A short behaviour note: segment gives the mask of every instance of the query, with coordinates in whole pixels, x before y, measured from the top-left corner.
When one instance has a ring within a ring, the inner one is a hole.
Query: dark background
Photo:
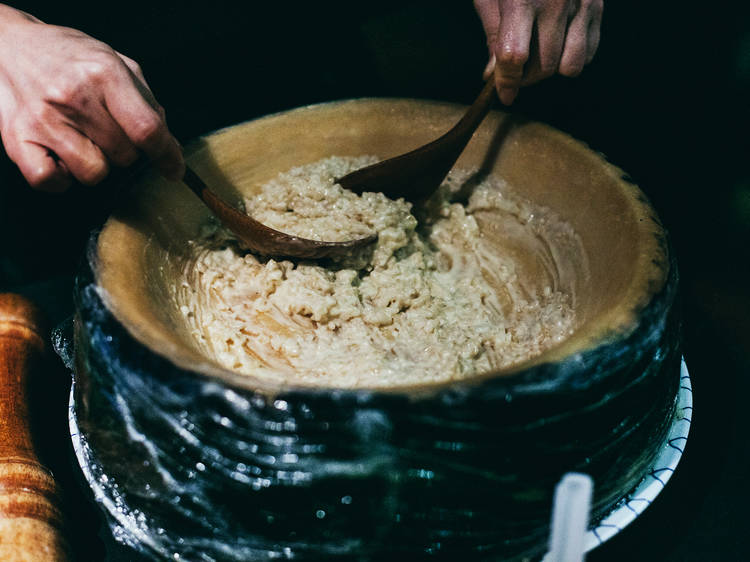
[[[750,311],[750,176],[746,167],[750,78],[750,23],[744,3],[653,2],[605,0],[601,45],[595,60],[577,80],[556,77],[522,91],[512,110],[553,125],[588,143],[630,174],[651,199],[670,234],[680,268],[684,330],[684,352],[693,382],[695,413],[686,452],[675,475],[653,505],[628,528],[589,556],[590,561],[621,560],[687,561],[750,559],[748,456],[750,445],[750,331],[746,319]],[[113,6],[97,2],[14,3],[46,21],[81,29],[139,61],[174,133],[183,141],[230,124],[293,107],[337,99],[368,96],[416,97],[469,103],[479,91],[486,58],[483,31],[469,1],[291,2],[269,3],[185,0],[181,2],[129,2]],[[55,321],[70,312],[70,280],[89,231],[103,220],[114,200],[113,189],[75,187],[64,195],[37,194],[24,185],[11,163],[3,160],[0,190],[0,286],[37,292]],[[80,543],[90,542],[91,515],[81,503],[72,508]],[[62,463],[57,470],[64,482],[73,477]],[[52,366],[64,385],[65,372]]]

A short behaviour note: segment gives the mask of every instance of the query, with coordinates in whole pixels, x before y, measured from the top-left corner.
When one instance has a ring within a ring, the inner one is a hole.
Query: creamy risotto
[[[231,234],[214,222],[206,223],[201,235],[191,242],[190,258],[184,263],[182,280],[174,287],[174,297],[200,351],[221,366],[237,372],[287,383],[336,387],[382,387],[461,379],[517,363],[566,338],[575,326],[570,295],[550,287],[531,293],[520,284],[516,264],[510,256],[499,256],[487,250],[475,214],[497,212],[498,220],[508,216],[531,230],[555,220],[548,212],[545,222],[530,220],[541,212],[514,195],[496,178],[474,183],[467,203],[451,202],[472,176],[467,172],[454,172],[414,217],[412,204],[401,199],[393,201],[378,193],[352,194],[335,183],[335,179],[376,159],[332,157],[288,171],[262,187],[259,195],[245,201],[247,213],[263,223],[294,235],[323,240],[342,240],[378,233],[378,242],[347,257],[318,263],[273,260],[250,253]]]

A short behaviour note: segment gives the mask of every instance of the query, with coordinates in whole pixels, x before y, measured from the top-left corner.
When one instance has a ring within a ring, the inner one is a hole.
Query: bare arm
[[[511,105],[521,86],[528,85],[557,73],[567,76],[577,76],[593,58],[599,43],[603,0],[474,0],[475,7],[484,27],[490,55],[487,73],[494,69],[498,94],[504,104]]]
[[[110,165],[124,166],[133,162],[140,152],[145,153],[166,177],[177,180],[182,176],[184,164],[180,146],[168,130],[163,110],[156,101],[136,63],[107,45],[73,29],[46,24],[29,15],[4,5],[0,5],[0,133],[5,150],[32,187],[56,192],[67,188],[73,178],[87,185],[96,184],[107,175]]]

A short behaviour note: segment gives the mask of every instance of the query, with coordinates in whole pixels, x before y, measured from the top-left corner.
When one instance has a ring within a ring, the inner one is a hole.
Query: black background
[[[512,110],[553,125],[588,143],[630,174],[651,199],[670,234],[680,267],[684,332],[684,351],[694,388],[695,414],[684,458],[666,489],[635,523],[589,556],[589,560],[750,560],[748,457],[750,441],[750,331],[746,319],[750,312],[750,178],[746,167],[750,73],[750,24],[744,3],[605,1],[601,46],[594,62],[576,80],[556,77],[522,91]],[[139,61],[174,133],[183,141],[227,125],[301,105],[344,98],[378,96],[413,97],[469,103],[479,90],[486,57],[482,28],[469,1],[292,2],[274,3],[212,1],[146,2],[140,1],[112,5],[101,2],[15,3],[45,21],[79,28]],[[35,193],[24,184],[11,163],[3,161],[0,191],[0,281],[3,289],[36,287],[54,321],[70,312],[70,277],[82,253],[87,233],[105,218],[113,198],[106,184],[92,189],[78,186],[61,195]],[[63,450],[65,420],[51,419],[58,408],[49,409],[49,425],[63,425],[49,460],[68,488],[76,543],[94,549],[82,559],[96,556],[92,514],[76,498],[71,470],[53,454]],[[55,363],[50,368],[65,386],[65,372]]]

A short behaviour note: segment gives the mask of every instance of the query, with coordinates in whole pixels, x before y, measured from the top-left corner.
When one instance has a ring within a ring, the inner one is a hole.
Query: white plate
[[[607,516],[595,527],[588,531],[585,541],[585,547],[587,552],[603,543],[622,530],[647,508],[666,485],[682,456],[690,428],[693,407],[691,382],[684,359],[681,364],[680,381],[674,418],[664,443],[657,458],[647,471],[644,477],[634,490],[625,496]]]

